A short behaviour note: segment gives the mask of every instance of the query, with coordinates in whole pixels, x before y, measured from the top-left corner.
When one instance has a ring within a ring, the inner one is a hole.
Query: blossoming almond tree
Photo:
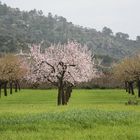
[[[54,45],[46,49],[44,53],[40,53],[40,46],[33,45],[33,47],[31,47],[30,58],[30,73],[27,75],[30,75],[29,78],[33,82],[47,82],[47,81],[58,87],[58,105],[62,105],[67,104],[69,98],[72,91],[72,86],[73,86],[77,83],[91,80],[94,76],[95,78],[96,74],[97,70],[96,71],[94,60],[91,53],[86,46],[81,46],[79,43],[75,42],[69,42],[68,44],[62,45]]]

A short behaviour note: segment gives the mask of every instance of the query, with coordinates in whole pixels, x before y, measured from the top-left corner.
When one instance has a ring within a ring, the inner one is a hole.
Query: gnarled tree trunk
[[[57,105],[61,105],[62,101],[61,102],[62,97],[61,92],[61,86],[59,86],[58,89],[58,94],[57,101]]]
[[[62,89],[62,105],[66,105],[67,104],[66,99],[66,92],[65,94],[64,89]]]
[[[12,81],[10,81],[10,94],[12,94]]]
[[[18,79],[17,81],[17,85],[19,92],[21,89],[20,84]]]
[[[128,91],[128,83],[129,82],[125,81],[125,87],[127,93]]]
[[[7,96],[7,82],[8,81],[4,82],[4,96]]]
[[[14,82],[15,86],[15,92],[17,92],[18,86],[16,81]]]
[[[71,96],[72,88],[71,86],[68,86],[66,90],[66,101],[68,102]]]
[[[132,95],[134,95],[134,91],[133,84],[133,80],[132,82],[131,80],[129,84]]]

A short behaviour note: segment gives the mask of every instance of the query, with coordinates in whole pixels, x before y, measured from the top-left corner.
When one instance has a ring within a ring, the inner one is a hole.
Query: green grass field
[[[67,106],[57,106],[56,103],[57,94],[57,90],[22,90],[21,92],[15,93],[11,96],[6,97],[2,96],[0,100],[0,140],[140,140],[140,105],[125,105],[129,98],[135,98],[126,94],[124,90],[74,90],[71,98]]]

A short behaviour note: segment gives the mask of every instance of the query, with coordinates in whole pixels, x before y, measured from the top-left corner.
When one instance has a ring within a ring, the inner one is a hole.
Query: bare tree
[[[7,96],[7,86],[9,82],[10,92],[11,95],[12,93],[13,83],[15,86],[15,90],[16,92],[18,87],[19,89],[20,85],[19,83],[21,79],[22,79],[26,72],[26,69],[23,64],[24,64],[19,57],[11,54],[5,56],[1,58],[0,59],[0,94],[1,92],[2,84],[4,88],[4,95]]]
[[[134,94],[134,92],[133,85],[135,81],[137,83],[138,91],[138,97],[140,97],[140,56],[138,55],[130,58],[126,58],[117,65],[114,68],[114,72],[115,78],[121,82],[125,83],[125,87],[127,92]]]

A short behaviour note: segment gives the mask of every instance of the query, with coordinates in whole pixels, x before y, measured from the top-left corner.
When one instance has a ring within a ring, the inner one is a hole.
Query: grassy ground
[[[68,106],[56,106],[57,90],[22,90],[21,92],[10,95],[7,97],[2,97],[0,100],[0,140],[140,140],[140,105],[124,105],[129,99],[134,97],[129,96],[122,90],[74,90]]]

